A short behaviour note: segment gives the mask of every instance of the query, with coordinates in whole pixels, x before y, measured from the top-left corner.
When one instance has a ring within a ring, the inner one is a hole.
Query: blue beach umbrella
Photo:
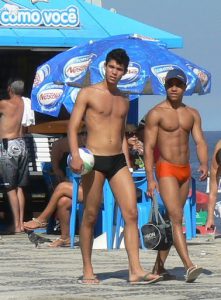
[[[56,56],[39,67],[38,67],[34,82],[31,96],[32,100],[32,108],[36,111],[57,117],[63,104],[70,113],[72,111],[76,97],[81,87],[99,82],[104,79],[104,64],[107,53],[116,48],[122,48],[126,50],[130,58],[130,63],[128,68],[128,72],[124,75],[118,85],[119,89],[128,94],[130,100],[136,99],[141,95],[150,95],[165,94],[164,81],[168,71],[175,68],[179,68],[184,71],[187,77],[187,87],[185,95],[191,95],[195,93],[202,95],[210,92],[211,84],[211,76],[209,72],[193,63],[179,56],[167,49],[166,45],[157,40],[134,34],[135,35],[119,35],[97,41],[92,41],[86,44],[74,47]]]

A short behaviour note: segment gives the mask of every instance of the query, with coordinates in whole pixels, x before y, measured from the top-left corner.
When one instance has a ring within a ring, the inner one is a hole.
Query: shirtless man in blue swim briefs
[[[28,177],[28,155],[25,142],[22,136],[22,120],[24,109],[24,103],[21,97],[24,91],[24,83],[21,79],[8,82],[8,89],[9,99],[0,101],[0,175],[2,187],[6,188],[7,194],[11,207],[14,220],[14,233],[21,233],[24,229],[23,225],[25,198],[22,188],[27,185]]]
[[[162,277],[145,272],[142,268],[139,261],[139,246],[137,220],[136,194],[135,187],[133,180],[128,168],[127,163],[129,161],[127,143],[125,136],[125,129],[126,119],[129,107],[129,103],[128,99],[117,87],[118,82],[127,71],[129,58],[123,49],[114,49],[106,56],[105,71],[105,80],[99,83],[82,89],[78,95],[70,120],[68,133],[71,152],[73,158],[70,165],[74,172],[79,173],[82,169],[83,163],[79,155],[77,137],[78,129],[82,120],[84,120],[87,128],[87,138],[86,147],[95,155],[95,163],[94,170],[86,175],[82,176],[82,183],[85,207],[84,212],[83,219],[80,230],[80,244],[83,261],[83,277],[80,283],[87,284],[98,284],[99,280],[94,273],[91,260],[93,239],[93,230],[94,226],[102,199],[103,185],[106,177],[108,179],[117,201],[121,208],[125,223],[124,236],[129,262],[129,282],[132,284],[148,284],[158,281]],[[124,153],[127,153],[126,159]]]
[[[198,157],[200,164],[199,168],[200,176],[199,180],[206,180],[208,171],[208,159],[207,146],[203,134],[201,126],[201,119],[197,110],[185,105],[182,101],[187,83],[187,78],[183,71],[179,69],[173,69],[167,73],[165,80],[165,87],[167,94],[166,99],[149,111],[146,117],[144,133],[144,142],[145,164],[148,181],[148,193],[152,198],[155,189],[159,190],[169,215],[173,228],[174,245],[183,263],[186,270],[186,282],[191,282],[195,281],[202,271],[202,268],[194,265],[189,256],[187,246],[182,227],[183,212],[183,208],[189,192],[189,185],[191,177],[191,171],[189,161],[189,137],[191,133],[195,142]],[[164,269],[164,264],[168,254],[169,250],[158,252],[156,263],[153,271],[157,274],[161,274],[167,279],[171,278],[170,274]],[[154,171],[154,151],[156,145],[159,151],[159,158],[156,164],[156,176],[158,181],[155,180]]]

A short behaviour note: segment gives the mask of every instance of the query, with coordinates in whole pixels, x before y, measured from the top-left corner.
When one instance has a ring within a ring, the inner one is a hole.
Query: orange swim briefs
[[[170,163],[163,161],[158,161],[156,164],[156,173],[159,180],[162,177],[174,177],[180,182],[184,182],[190,178],[191,176],[191,171],[190,164],[184,165],[179,165]]]

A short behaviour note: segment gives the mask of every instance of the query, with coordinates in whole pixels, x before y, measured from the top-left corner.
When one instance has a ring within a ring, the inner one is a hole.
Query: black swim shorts
[[[106,175],[104,176],[109,180],[121,169],[127,165],[125,157],[123,153],[122,153],[120,154],[119,154],[111,156],[102,156],[94,155],[95,163],[93,169],[94,170],[101,172]]]
[[[28,167],[28,153],[25,142],[24,138],[17,138],[12,140],[6,139],[0,139],[0,179],[1,186],[6,188],[7,190],[11,190],[20,187],[26,186],[28,183],[29,170]]]

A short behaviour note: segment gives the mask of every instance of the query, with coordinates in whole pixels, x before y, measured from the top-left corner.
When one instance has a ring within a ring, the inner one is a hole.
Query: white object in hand
[[[84,147],[80,147],[82,148],[79,148],[79,152],[80,156],[83,161],[83,168],[81,172],[79,173],[82,175],[84,175],[92,171],[94,164],[94,157],[92,152],[88,149]],[[70,154],[69,153],[67,160],[68,165],[69,165],[72,158]]]

